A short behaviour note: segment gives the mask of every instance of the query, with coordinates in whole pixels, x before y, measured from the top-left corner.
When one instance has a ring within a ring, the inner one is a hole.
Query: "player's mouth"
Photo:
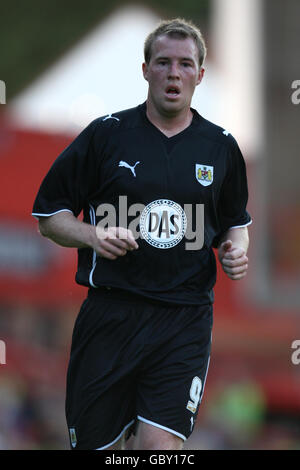
[[[174,85],[169,85],[165,90],[165,95],[170,99],[175,99],[180,95],[180,91],[179,87],[178,87]]]

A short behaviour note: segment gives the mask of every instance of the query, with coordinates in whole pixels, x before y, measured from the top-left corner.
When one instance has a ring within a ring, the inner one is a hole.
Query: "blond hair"
[[[144,44],[144,59],[148,65],[151,59],[152,48],[153,44],[158,37],[165,35],[170,36],[168,37],[183,39],[191,37],[194,41],[197,47],[199,55],[199,63],[201,67],[205,59],[207,52],[205,41],[200,30],[191,22],[181,18],[175,18],[177,19],[165,20],[161,21],[154,31],[151,32],[147,37]]]

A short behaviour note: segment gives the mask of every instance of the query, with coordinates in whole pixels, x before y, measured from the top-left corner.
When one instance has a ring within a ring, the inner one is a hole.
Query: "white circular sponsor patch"
[[[159,199],[148,204],[144,209],[140,217],[140,232],[142,237],[151,245],[157,248],[164,249],[172,248],[180,242],[184,236],[186,230],[187,222],[186,215],[181,206],[173,201],[165,199]]]

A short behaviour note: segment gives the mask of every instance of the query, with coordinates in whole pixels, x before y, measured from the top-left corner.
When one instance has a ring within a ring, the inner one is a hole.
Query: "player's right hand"
[[[106,229],[100,228],[98,226],[96,230],[97,240],[94,247],[93,247],[99,256],[112,260],[116,259],[120,256],[126,255],[128,251],[132,251],[138,249],[138,245],[134,238],[133,234],[131,230],[120,227],[110,227]]]

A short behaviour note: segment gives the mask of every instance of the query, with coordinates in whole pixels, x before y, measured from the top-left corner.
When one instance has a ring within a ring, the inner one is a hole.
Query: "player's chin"
[[[171,114],[178,113],[181,109],[181,107],[180,102],[172,101],[165,100],[163,104],[165,114]]]
[[[165,109],[168,110],[181,110],[185,105],[185,101],[183,97],[183,96],[180,95],[173,98],[168,98],[168,96],[166,95],[164,95],[162,102]]]

